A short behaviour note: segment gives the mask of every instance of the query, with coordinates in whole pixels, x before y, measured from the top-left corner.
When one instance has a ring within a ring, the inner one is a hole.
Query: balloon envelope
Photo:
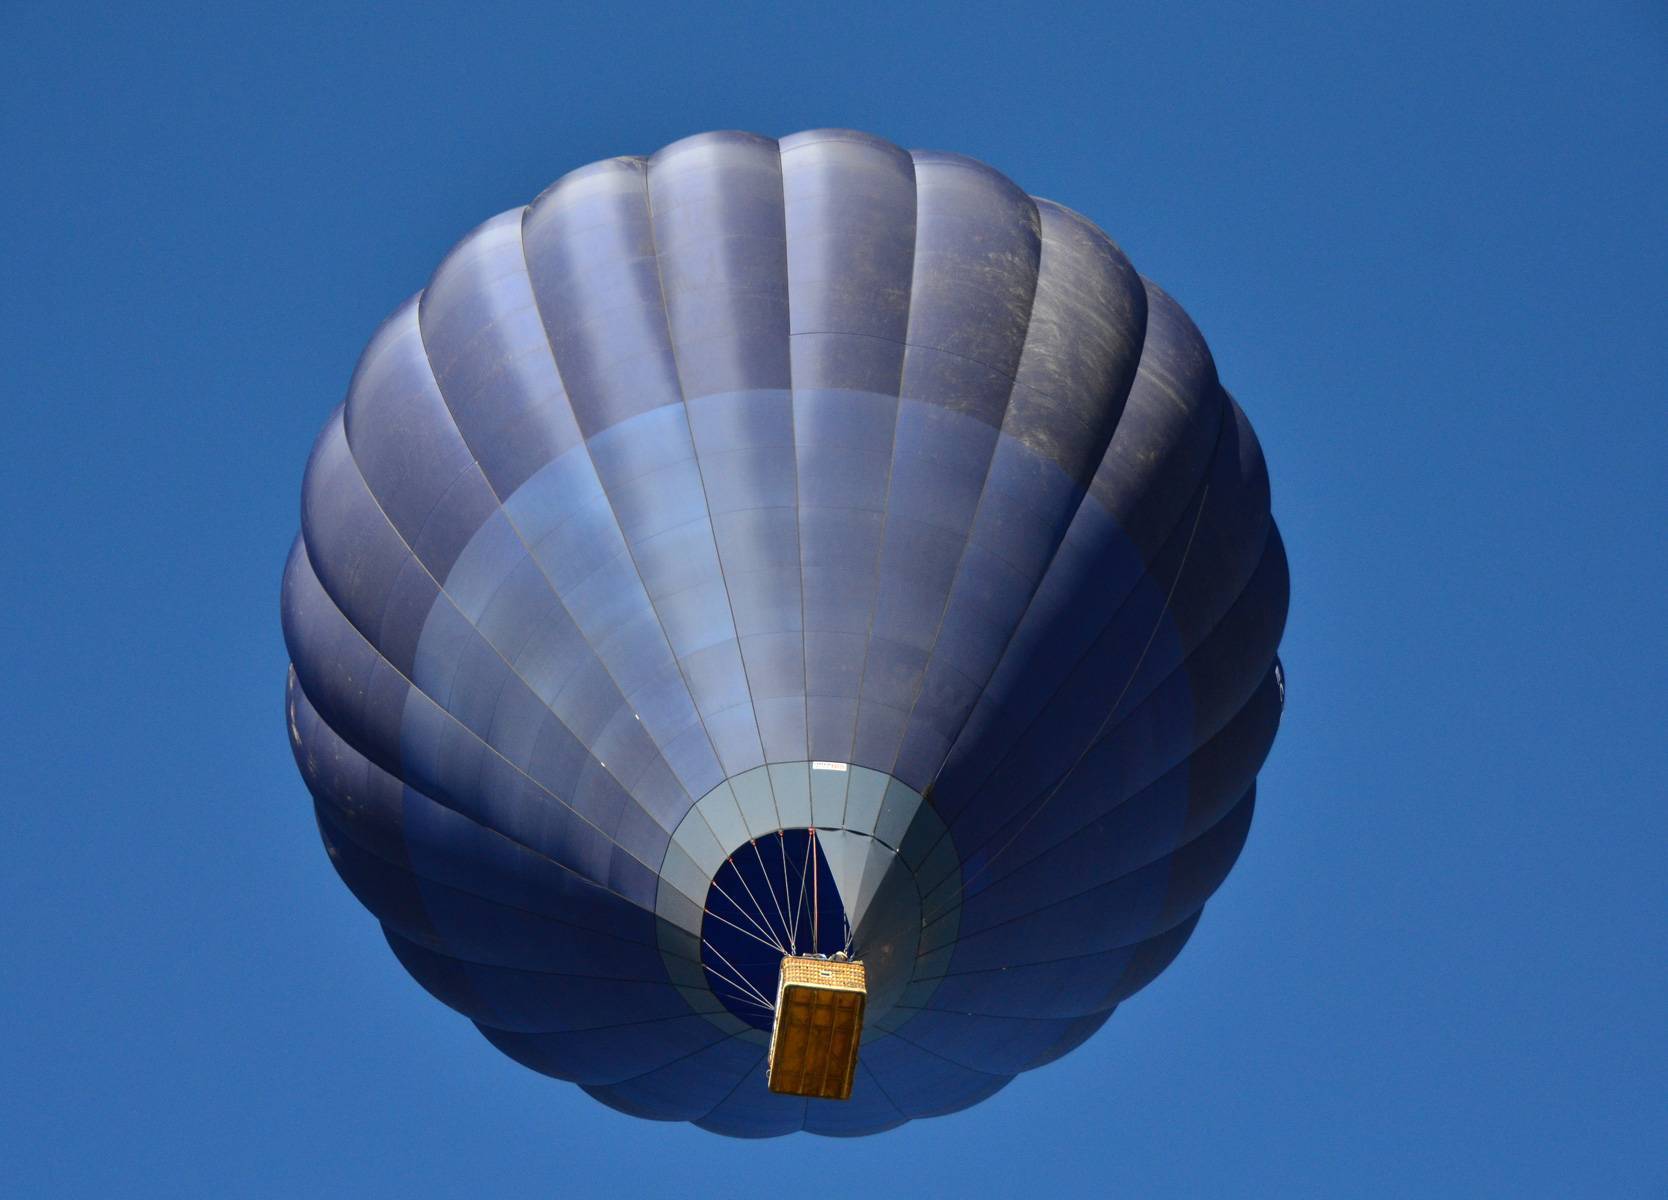
[[[965,157],[905,150],[860,132],[816,131],[781,139],[718,132],[582,168],[462,239],[422,291],[378,329],[312,454],[283,592],[290,736],[330,858],[412,976],[510,1056],[624,1111],[737,1135],[864,1134],[966,1107],[1080,1044],[1177,954],[1241,848],[1284,696],[1276,658],[1289,585],[1258,443],[1187,316],[1087,220]],[[867,964],[870,992],[857,1080],[847,1103],[773,1095],[763,1080],[777,965],[784,952],[852,952]]]

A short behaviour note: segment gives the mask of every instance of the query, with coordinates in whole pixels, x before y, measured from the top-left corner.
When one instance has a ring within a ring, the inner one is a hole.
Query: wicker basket
[[[861,963],[791,955],[781,960],[775,1017],[767,1069],[768,1086],[772,1092],[828,1099],[849,1099],[855,1075],[866,1000],[866,971]]]

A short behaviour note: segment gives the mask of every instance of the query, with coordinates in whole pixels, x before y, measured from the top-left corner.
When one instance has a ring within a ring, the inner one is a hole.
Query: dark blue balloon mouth
[[[702,924],[702,961],[711,990],[737,1017],[760,1029],[771,1029],[780,961],[787,954],[832,954],[851,950],[852,929],[826,854],[819,851],[813,829],[795,828],[772,832],[736,849],[713,878],[706,900]]]

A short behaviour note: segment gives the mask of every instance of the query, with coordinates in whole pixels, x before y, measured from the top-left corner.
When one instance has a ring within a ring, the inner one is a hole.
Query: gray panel
[[[416,299],[396,310],[377,332],[364,352],[350,386],[342,414],[348,440],[368,486],[399,532],[437,579],[444,579],[458,553],[497,501],[452,419],[429,368],[419,328]]]
[[[682,399],[663,304],[642,159],[612,159],[568,174],[540,196],[526,211],[522,231],[528,270],[554,355],[578,423],[587,438],[639,414]]]
[[[787,262],[782,169],[775,142],[748,133],[702,134],[667,146],[649,160],[647,175],[654,234],[669,326],[684,395],[691,398],[716,392],[789,387]]]
[[[527,274],[521,238],[522,209],[494,217],[462,240],[447,256],[423,292],[419,313],[425,351],[449,413],[498,497],[506,497],[546,463],[578,445],[581,437],[551,353]]]

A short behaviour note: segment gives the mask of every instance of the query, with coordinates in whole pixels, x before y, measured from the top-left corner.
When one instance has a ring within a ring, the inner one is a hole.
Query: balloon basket
[[[809,956],[787,956],[781,963],[766,1078],[771,1092],[835,1100],[849,1100],[854,1082],[866,1000],[866,972],[862,963]]]

